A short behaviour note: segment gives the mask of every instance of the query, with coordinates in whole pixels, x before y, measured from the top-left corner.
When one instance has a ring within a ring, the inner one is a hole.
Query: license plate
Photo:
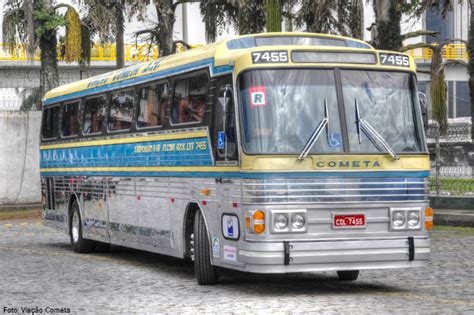
[[[334,214],[333,217],[333,227],[336,228],[350,228],[365,227],[366,224],[365,219],[365,215],[363,214],[356,214],[342,215]]]

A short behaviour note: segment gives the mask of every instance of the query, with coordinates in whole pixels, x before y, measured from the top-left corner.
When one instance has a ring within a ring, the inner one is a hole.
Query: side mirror
[[[418,92],[418,97],[420,104],[421,111],[423,124],[424,124],[424,129],[427,130],[428,128],[428,115],[427,98],[426,94],[422,92]]]
[[[224,115],[228,112],[229,108],[229,105],[232,101],[232,90],[230,85],[229,84],[227,85],[219,91],[219,102],[221,105],[223,109]]]

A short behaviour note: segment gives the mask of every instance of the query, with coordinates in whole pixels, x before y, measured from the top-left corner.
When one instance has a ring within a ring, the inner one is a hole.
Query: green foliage
[[[474,192],[474,179],[465,178],[440,178],[439,180],[441,185],[440,189],[444,191],[448,191],[456,195],[462,195],[469,192]],[[430,177],[429,181],[430,191],[436,191],[436,180],[434,177]]]
[[[266,14],[266,31],[269,32],[281,32],[282,14],[282,6],[280,0],[265,0]]]
[[[35,32],[39,37],[44,36],[48,37],[52,35],[58,28],[66,25],[66,21],[63,17],[58,14],[51,8],[45,7],[42,5],[37,5],[33,11],[33,15],[35,23]]]
[[[378,49],[390,50],[394,50],[398,51],[402,46],[402,41],[400,25],[402,14],[402,9],[396,1],[391,1],[388,14],[389,14],[388,20],[384,21],[378,18],[376,13],[376,22],[377,36],[373,45]]]

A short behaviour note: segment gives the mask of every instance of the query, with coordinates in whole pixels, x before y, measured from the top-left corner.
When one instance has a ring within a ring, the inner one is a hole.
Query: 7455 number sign
[[[286,51],[261,51],[257,52],[252,52],[252,61],[254,64],[263,63],[288,63],[288,52]]]
[[[407,56],[395,54],[389,54],[381,53],[380,56],[380,62],[382,65],[399,66],[405,67],[409,67],[410,63],[409,61],[409,57]]]

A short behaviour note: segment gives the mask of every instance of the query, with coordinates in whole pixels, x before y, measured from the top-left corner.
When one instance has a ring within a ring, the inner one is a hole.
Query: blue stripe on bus
[[[47,105],[71,99],[99,93],[118,88],[125,87],[153,80],[161,77],[179,72],[190,70],[208,65],[211,65],[212,74],[221,74],[227,72],[232,71],[233,67],[231,66],[224,66],[214,67],[214,58],[209,58],[200,61],[177,67],[156,72],[146,75],[136,77],[118,82],[108,84],[98,87],[80,91],[44,100],[44,105]]]
[[[124,144],[112,144],[97,146],[74,147],[70,148],[46,149],[40,151],[40,168],[73,168],[96,167],[135,167],[178,166],[212,166],[213,162],[207,137],[198,137],[196,138],[178,139],[128,143]]]
[[[41,176],[95,176],[148,177],[215,177],[232,178],[255,179],[280,178],[300,178],[323,177],[357,178],[357,177],[368,178],[378,178],[383,181],[385,178],[389,181],[395,178],[402,180],[406,178],[420,178],[429,176],[429,172],[425,171],[382,171],[360,172],[306,172],[302,173],[296,172],[249,173],[241,172],[189,172],[185,171],[181,172],[128,172],[124,171],[118,172],[105,172],[101,171],[93,172],[88,171],[84,172],[41,172]]]

